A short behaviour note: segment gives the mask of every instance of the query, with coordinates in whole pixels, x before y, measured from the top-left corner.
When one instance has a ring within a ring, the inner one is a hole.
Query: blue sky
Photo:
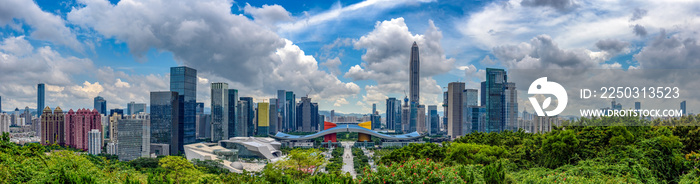
[[[9,0],[0,3],[0,32],[0,94],[5,111],[24,106],[35,107],[36,82],[48,84],[47,105],[67,108],[92,108],[92,99],[99,95],[108,100],[108,108],[124,108],[129,101],[148,102],[148,91],[168,90],[169,67],[183,65],[199,70],[198,100],[209,106],[209,86],[211,82],[228,82],[230,87],[239,89],[241,96],[253,96],[258,103],[273,98],[277,89],[293,90],[299,98],[307,94],[321,104],[320,109],[351,113],[369,113],[372,103],[377,103],[381,112],[387,97],[403,98],[408,85],[408,59],[411,42],[416,41],[421,49],[421,103],[440,106],[443,88],[450,82],[459,81],[466,82],[468,88],[477,88],[486,67],[513,69],[602,68],[626,69],[635,68],[698,68],[698,43],[694,41],[700,36],[700,3],[680,1],[556,1],[533,0],[469,1],[402,0],[394,1],[253,1],[208,0],[194,1],[134,0],[115,1],[95,0],[61,1],[39,0],[35,1]],[[665,55],[656,50],[665,50],[677,54]]]

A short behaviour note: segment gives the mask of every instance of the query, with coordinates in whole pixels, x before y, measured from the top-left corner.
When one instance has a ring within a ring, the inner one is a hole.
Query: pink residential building
[[[91,112],[89,109],[80,109],[75,112],[71,109],[65,116],[65,141],[66,145],[78,149],[86,150],[89,148],[88,139],[88,135],[89,131],[93,129],[102,130],[101,119],[101,115],[94,108]]]

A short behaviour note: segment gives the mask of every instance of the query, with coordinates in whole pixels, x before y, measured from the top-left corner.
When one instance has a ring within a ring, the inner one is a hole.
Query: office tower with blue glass
[[[515,83],[509,82],[505,85],[505,121],[505,130],[516,131],[518,130],[517,120],[518,118],[518,104],[517,93]]]
[[[277,133],[279,125],[278,126],[279,120],[279,116],[277,104],[277,99],[275,98],[270,98],[269,101],[269,126],[268,134],[270,134],[274,135]]]
[[[685,100],[680,103],[680,107],[682,115],[686,115],[688,114],[686,110],[686,102]]]
[[[176,132],[180,132],[181,124],[180,122],[183,118],[181,107],[180,96],[177,92],[169,91],[162,91],[158,92],[150,92],[150,119],[150,134],[151,132],[150,142],[158,144],[168,144],[170,152],[166,154],[174,155],[178,154],[180,147],[183,147],[181,135]]]
[[[39,109],[44,109],[45,107],[45,84],[43,83],[39,83],[37,89],[37,112],[38,116],[40,116],[42,115],[42,111]]]
[[[390,130],[394,130],[396,132],[400,132],[401,130],[401,101],[393,97],[386,99],[386,129]]]
[[[486,68],[486,81],[482,83],[482,97],[485,97],[485,103],[486,113],[485,132],[500,132],[505,130],[506,124],[506,105],[505,90],[507,82],[507,77],[505,69]]]
[[[288,125],[289,131],[292,132],[296,131],[300,131],[301,130],[297,128],[301,127],[297,125],[296,110],[296,100],[295,94],[291,91],[286,91],[286,103],[287,107],[286,120],[285,120]]]
[[[224,139],[227,139],[233,137],[235,137],[236,127],[237,122],[238,124],[238,114],[237,109],[238,101],[239,97],[237,89],[228,89],[228,124],[227,126],[228,130],[226,136],[228,137]]]
[[[465,83],[461,82],[452,82],[448,84],[448,94],[447,111],[446,115],[448,116],[447,130],[447,134],[449,138],[454,139],[463,135],[463,131],[464,119],[463,108],[465,107],[463,103],[464,97]]]
[[[286,91],[284,90],[278,90],[277,93],[277,99],[276,106],[281,117],[279,121],[280,127],[279,126],[279,131],[284,132],[288,132],[290,131],[287,123],[287,111],[288,106],[286,104]]]
[[[435,105],[430,105],[428,106],[429,122],[429,129],[428,131],[430,135],[438,135],[439,133],[439,120],[440,118],[437,110],[437,106]]]
[[[211,127],[211,141],[216,142],[220,140],[228,139],[228,134],[229,108],[229,104],[228,83],[211,83],[211,112],[212,116]]]
[[[304,132],[315,132],[319,131],[319,128],[318,121],[319,123],[318,105],[317,103],[312,103],[311,98],[307,97],[301,97],[301,101],[296,107],[297,116],[296,117],[298,125],[297,126],[297,130]]]
[[[184,66],[178,67],[171,67],[170,74],[170,91],[177,92],[179,96],[179,100],[182,106],[181,110],[183,119],[179,122],[180,124],[177,133],[183,144],[189,144],[197,142],[196,141],[196,100],[197,70]],[[183,151],[182,145],[178,146],[177,150]]]
[[[254,121],[255,115],[253,97],[240,97],[238,104],[238,114],[239,118],[236,127],[236,137],[246,137],[254,135],[255,126]]]

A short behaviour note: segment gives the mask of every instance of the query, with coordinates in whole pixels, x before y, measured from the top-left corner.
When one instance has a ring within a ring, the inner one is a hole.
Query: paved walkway
[[[353,157],[352,152],[352,146],[353,142],[342,142],[340,143],[344,146],[343,163],[342,172],[344,173],[349,172],[354,179],[356,177],[356,173],[354,169]]]

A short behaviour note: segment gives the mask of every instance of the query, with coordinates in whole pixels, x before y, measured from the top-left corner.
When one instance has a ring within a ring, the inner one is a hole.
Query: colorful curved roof
[[[339,124],[335,127],[318,132],[313,134],[305,135],[292,135],[280,132],[278,132],[274,135],[270,136],[278,139],[289,140],[307,140],[312,139],[326,135],[334,133],[345,132],[355,132],[367,134],[380,138],[384,139],[393,140],[408,140],[419,139],[425,136],[417,132],[407,133],[409,134],[393,135],[389,135],[380,133],[361,126],[362,122],[361,124]]]

